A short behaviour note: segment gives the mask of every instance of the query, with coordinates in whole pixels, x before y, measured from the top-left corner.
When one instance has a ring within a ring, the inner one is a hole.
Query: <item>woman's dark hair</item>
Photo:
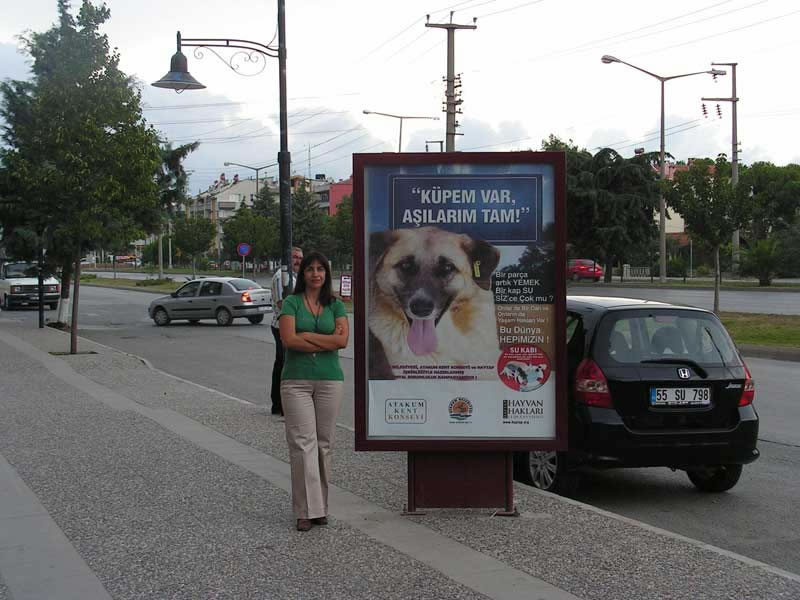
[[[321,253],[317,251],[310,251],[302,260],[299,266],[297,281],[293,293],[296,295],[301,295],[305,293],[306,289],[305,276],[304,274],[306,269],[312,262],[317,261],[323,266],[326,274],[324,283],[320,291],[319,303],[324,306],[329,305],[335,298],[332,289],[332,279],[330,265],[328,259]]]

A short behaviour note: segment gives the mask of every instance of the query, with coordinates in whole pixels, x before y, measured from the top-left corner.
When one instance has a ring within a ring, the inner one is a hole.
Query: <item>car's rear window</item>
[[[702,365],[713,366],[740,366],[741,362],[737,351],[726,331],[717,318],[709,313],[683,310],[658,309],[611,312],[603,318],[593,344],[592,355],[601,366],[611,366],[619,364],[638,364],[644,361],[655,361],[667,359],[690,360]]]
[[[231,279],[229,282],[235,289],[240,291],[245,290],[256,289],[260,289],[262,286],[251,280],[238,278],[240,279]]]

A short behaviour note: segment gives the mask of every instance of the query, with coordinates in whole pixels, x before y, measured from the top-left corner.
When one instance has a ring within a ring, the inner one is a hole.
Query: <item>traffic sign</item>
[[[251,247],[249,243],[242,242],[237,245],[237,252],[239,256],[244,257],[248,256],[251,251]]]

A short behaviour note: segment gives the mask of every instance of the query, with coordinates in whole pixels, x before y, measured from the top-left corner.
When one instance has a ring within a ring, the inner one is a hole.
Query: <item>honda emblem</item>
[[[691,373],[689,369],[687,368],[680,368],[677,370],[678,376],[682,379],[688,379],[691,377]]]

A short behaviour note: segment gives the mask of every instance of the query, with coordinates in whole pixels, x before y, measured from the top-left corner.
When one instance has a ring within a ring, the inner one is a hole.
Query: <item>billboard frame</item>
[[[508,152],[486,153],[459,152],[455,153],[389,153],[353,155],[353,183],[354,268],[353,273],[354,347],[355,354],[354,377],[355,450],[360,451],[407,451],[414,452],[437,451],[472,451],[495,452],[526,450],[565,450],[567,446],[567,422],[566,288],[566,155],[562,152]],[[555,307],[555,437],[547,439],[531,438],[482,439],[478,438],[425,438],[405,439],[369,438],[367,432],[368,372],[367,340],[369,335],[366,317],[368,286],[365,273],[368,262],[366,243],[365,167],[402,167],[438,164],[448,165],[457,164],[490,165],[535,164],[550,166],[553,170],[555,237],[554,303]]]

